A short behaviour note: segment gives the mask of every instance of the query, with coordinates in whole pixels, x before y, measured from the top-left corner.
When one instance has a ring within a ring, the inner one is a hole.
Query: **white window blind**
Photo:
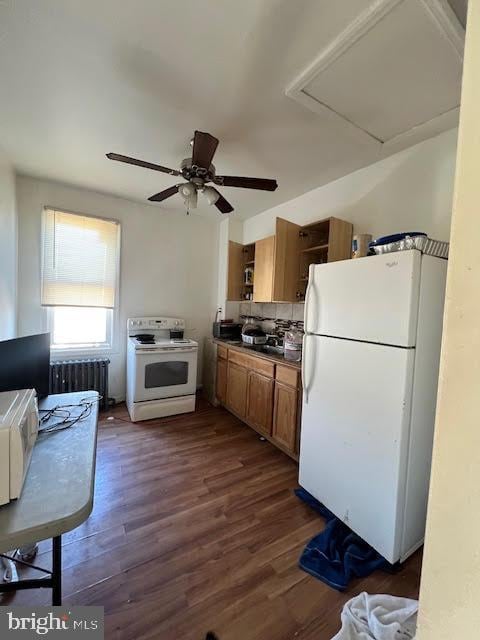
[[[114,308],[115,302],[120,230],[120,226],[117,222],[45,208],[43,222],[42,281],[41,302],[42,306],[69,306]]]

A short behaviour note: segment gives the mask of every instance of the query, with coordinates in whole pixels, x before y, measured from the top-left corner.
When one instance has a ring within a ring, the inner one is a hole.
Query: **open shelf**
[[[320,252],[328,250],[329,244],[328,243],[306,248],[302,249],[301,248],[301,253]]]
[[[302,226],[299,231],[298,246],[299,261],[298,266],[298,287],[296,295],[298,300],[304,300],[307,286],[310,265],[330,262],[347,259],[351,256],[351,240],[353,227],[351,223],[332,217]]]
[[[251,243],[244,246],[242,251],[243,255],[242,277],[241,300],[251,300],[253,296],[253,283],[246,283],[244,280],[244,273],[246,268],[249,268],[255,270],[255,243]]]

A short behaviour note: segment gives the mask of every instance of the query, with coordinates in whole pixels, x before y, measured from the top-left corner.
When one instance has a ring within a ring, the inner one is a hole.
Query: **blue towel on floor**
[[[349,581],[356,577],[366,577],[378,568],[390,572],[395,571],[395,566],[391,564],[324,506],[303,488],[295,489],[295,494],[326,519],[327,523],[325,529],[308,543],[299,559],[299,566],[304,570],[336,590],[343,591],[347,588]]]

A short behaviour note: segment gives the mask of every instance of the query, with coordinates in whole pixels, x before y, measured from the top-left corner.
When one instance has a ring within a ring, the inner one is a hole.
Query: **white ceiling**
[[[189,140],[195,128],[210,132],[221,140],[214,162],[220,174],[276,178],[280,186],[275,193],[223,188],[238,217],[246,218],[377,160],[383,152],[374,139],[355,137],[344,121],[333,113],[315,114],[285,95],[285,89],[295,76],[371,4],[372,0],[319,1],[315,0],[95,0],[4,0],[0,5],[0,143],[21,173],[52,179],[145,202],[147,197],[174,183],[171,176],[106,160],[105,153],[113,151],[175,168],[190,153]],[[156,207],[184,209],[179,195]],[[216,209],[202,204],[200,212],[216,216]],[[429,47],[427,31],[424,46]]]
[[[465,29],[466,26],[467,14],[467,10],[468,0],[449,0],[449,3],[454,11],[459,21]]]

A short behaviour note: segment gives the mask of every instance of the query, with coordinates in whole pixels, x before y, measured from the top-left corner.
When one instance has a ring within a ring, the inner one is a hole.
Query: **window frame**
[[[110,320],[107,324],[107,335],[110,339],[109,344],[104,346],[95,345],[87,346],[56,347],[51,343],[50,357],[52,361],[75,357],[87,357],[109,355],[119,353],[119,323],[120,289],[121,245],[122,225],[120,220],[110,217],[79,212],[70,210],[66,208],[50,205],[44,205],[42,210],[49,209],[61,211],[66,213],[118,223],[116,272],[115,293],[116,306],[110,309]],[[51,333],[51,339],[53,339],[54,319],[54,314],[55,306],[42,307],[46,313],[46,330]],[[41,237],[43,242],[44,227],[43,226],[43,214],[42,221]],[[39,284],[41,288],[42,274],[40,268],[40,277]]]
[[[56,306],[47,307],[47,322],[48,330],[51,334],[51,355],[52,359],[61,359],[66,356],[82,356],[98,354],[99,355],[112,353],[116,350],[115,339],[115,309],[107,309],[106,329],[107,341],[104,343],[79,344],[68,346],[57,346],[53,343],[54,327],[54,317]]]

